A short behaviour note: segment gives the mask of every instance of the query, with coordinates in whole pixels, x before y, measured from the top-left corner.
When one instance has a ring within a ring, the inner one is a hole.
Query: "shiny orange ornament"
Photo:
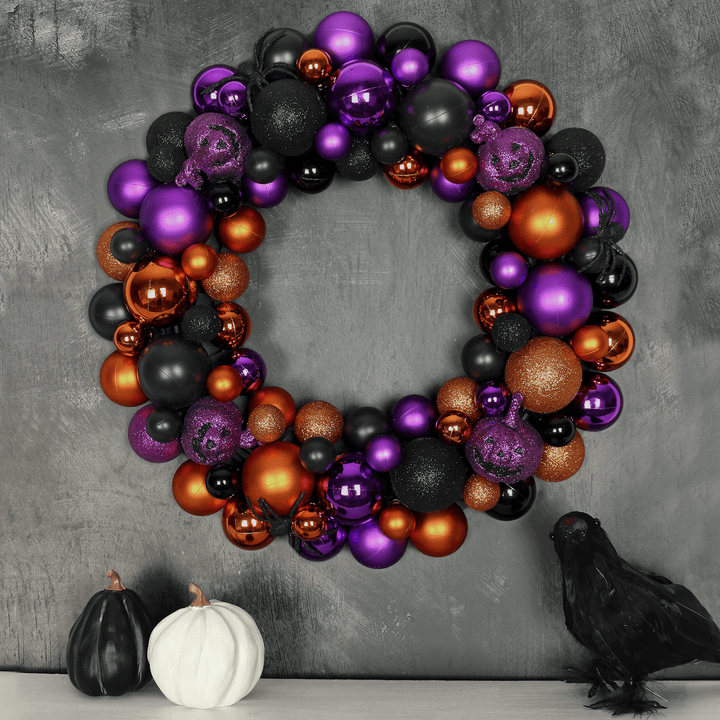
[[[302,540],[309,541],[317,539],[325,532],[327,525],[327,519],[326,512],[318,505],[314,503],[309,503],[298,508],[292,520],[292,532]]]
[[[258,550],[268,546],[275,539],[270,533],[270,523],[260,519],[255,516],[246,502],[240,497],[236,496],[227,501],[221,517],[221,521],[224,534],[231,543],[245,550]]]
[[[499,229],[505,226],[509,221],[511,214],[511,204],[509,199],[502,193],[495,191],[482,192],[473,202],[472,209],[473,218],[478,225],[486,229],[491,230]]]
[[[303,492],[305,501],[310,498],[314,489],[316,479],[315,474],[304,469],[299,460],[300,448],[295,444],[281,441],[277,441],[256,448],[245,461],[242,471],[242,489],[245,496],[257,511],[261,511],[257,501],[262,498],[279,516],[287,516],[298,498]]]
[[[506,291],[496,288],[489,288],[480,294],[476,299],[473,306],[473,318],[475,322],[485,333],[490,334],[495,320],[500,314],[517,312],[517,306],[515,302]]]
[[[466,483],[463,492],[463,501],[472,509],[478,511],[486,511],[492,509],[499,501],[501,494],[501,490],[500,485],[489,480],[477,474],[472,474]]]
[[[115,258],[110,249],[110,243],[115,233],[121,229],[130,228],[139,231],[140,227],[137,223],[129,221],[123,221],[112,224],[101,234],[96,247],[96,254],[98,262],[103,271],[111,278],[122,282],[133,269],[134,263],[123,263]]]
[[[394,540],[402,540],[408,538],[414,529],[416,524],[416,520],[414,512],[404,505],[397,501],[394,501],[382,510],[378,519],[379,526],[383,533],[388,537]]]
[[[461,147],[457,147],[447,150],[442,156],[440,162],[440,171],[444,178],[453,183],[458,184],[468,182],[474,178],[478,169],[478,161],[476,153],[467,148]]]
[[[113,341],[118,351],[129,356],[138,356],[148,341],[150,334],[148,327],[137,321],[127,321],[120,324],[116,329],[114,334]]]
[[[167,256],[150,256],[144,258],[134,265],[133,269],[125,279],[123,294],[126,306],[136,320],[154,326],[162,326],[178,322],[186,311],[194,304],[197,296],[197,284],[187,277],[179,262],[174,258]]]
[[[197,243],[186,248],[182,254],[181,261],[182,267],[187,276],[193,280],[198,281],[203,281],[210,277],[217,270],[218,260],[218,256],[214,249],[204,243]]]
[[[202,282],[202,290],[212,298],[221,302],[230,302],[241,296],[247,288],[249,283],[249,270],[243,259],[230,252],[224,252],[219,255],[216,269],[209,277]]]
[[[423,184],[429,175],[430,171],[430,164],[427,157],[418,150],[413,148],[404,158],[393,164],[383,166],[383,171],[387,179],[393,186],[403,189],[412,189],[418,187]]]
[[[324,86],[329,84],[333,71],[332,61],[329,55],[322,50],[315,48],[310,48],[302,53],[297,60],[298,78],[309,85],[318,86]]]
[[[205,516],[213,514],[222,509],[228,501],[224,499],[215,498],[208,491],[206,485],[206,475],[211,466],[201,465],[191,460],[187,460],[179,466],[174,475],[172,485],[172,493],[177,504],[187,513],[198,516]]]
[[[241,376],[235,368],[229,365],[219,365],[211,370],[206,379],[206,388],[210,396],[222,402],[230,402],[238,397],[241,393],[243,389],[243,384]]]
[[[472,421],[461,411],[450,410],[441,414],[436,421],[436,429],[438,436],[444,443],[452,445],[460,445],[466,443],[472,433],[473,425]]]
[[[574,333],[570,341],[570,345],[577,356],[581,361],[590,362],[601,359],[609,350],[610,346],[610,339],[608,333],[599,326],[589,324],[581,327]]]
[[[272,405],[260,405],[252,410],[249,414],[247,422],[247,428],[258,442],[266,443],[270,443],[280,439],[286,428],[285,418],[282,411],[278,408]]]
[[[148,399],[141,387],[138,380],[137,365],[138,361],[137,357],[126,355],[116,350],[108,356],[102,365],[99,376],[101,388],[105,394],[112,402],[125,407],[134,407],[145,403]]]
[[[296,415],[296,405],[294,400],[290,394],[282,388],[274,386],[268,386],[260,389],[252,396],[248,405],[248,413],[261,405],[268,404],[273,405],[278,408],[283,412],[287,428],[293,425]]]
[[[230,302],[219,303],[215,308],[219,316],[222,323],[222,328],[213,341],[217,345],[231,349],[235,349],[243,345],[249,337],[251,328],[249,315],[246,310],[236,303]]]
[[[423,554],[434,557],[445,557],[457,551],[462,545],[467,537],[468,525],[466,517],[461,507],[454,502],[446,509],[429,513],[415,513],[416,519],[416,525],[409,537],[413,545]]]
[[[580,433],[577,431],[572,441],[565,446],[557,447],[544,443],[540,463],[533,475],[538,478],[547,482],[561,482],[568,479],[578,472],[583,463],[585,456],[585,445]]]
[[[507,86],[503,91],[510,101],[511,105],[511,111],[506,121],[506,125],[524,127],[534,132],[539,136],[544,135],[550,128],[554,122],[557,111],[556,102],[550,90],[542,83],[532,80],[519,80]]]
[[[222,244],[234,253],[248,253],[253,251],[261,245],[266,235],[266,224],[263,217],[258,210],[249,206],[243,206],[233,215],[221,217],[217,224],[217,234]]]
[[[459,411],[465,414],[471,422],[475,422],[481,415],[476,398],[479,385],[473,379],[466,377],[456,377],[445,382],[438,392],[436,403],[439,415],[451,410]]]
[[[533,412],[547,414],[561,409],[570,403],[580,388],[582,380],[582,365],[570,346],[557,338],[546,336],[532,338],[521,350],[512,353],[508,359],[505,370],[505,381],[512,393],[522,393],[524,407]]]
[[[618,369],[627,363],[634,351],[635,345],[635,335],[632,327],[628,321],[619,314],[608,311],[602,311],[591,314],[589,321],[597,325],[609,336],[609,349],[602,358],[590,363],[597,370],[606,372]]]
[[[535,185],[519,194],[512,204],[512,212],[507,227],[511,240],[519,251],[541,260],[550,260],[558,258],[571,250],[577,243],[583,233],[583,214],[579,202],[567,189],[551,187],[543,184]]]
[[[336,407],[326,401],[315,401],[306,404],[298,410],[294,423],[295,434],[299,441],[303,442],[314,437],[322,437],[334,444],[342,437],[344,424],[342,415]]]

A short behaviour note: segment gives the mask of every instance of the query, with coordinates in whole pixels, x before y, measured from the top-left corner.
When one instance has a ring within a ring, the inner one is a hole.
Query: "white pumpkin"
[[[191,606],[176,611],[162,620],[151,633],[147,653],[153,679],[166,697],[176,704],[194,708],[208,708],[231,705],[237,702],[252,690],[261,676],[264,662],[264,643],[254,620],[246,611],[232,604],[215,600],[208,601],[197,585],[191,584],[189,590],[197,595]]]

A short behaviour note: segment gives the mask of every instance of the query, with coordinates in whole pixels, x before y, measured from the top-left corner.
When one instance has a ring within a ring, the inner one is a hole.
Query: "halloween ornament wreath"
[[[467,535],[467,522],[462,503],[501,521],[521,517],[533,505],[538,480],[564,481],[578,471],[586,454],[580,431],[600,431],[616,422],[624,405],[620,388],[607,373],[625,365],[635,347],[632,327],[614,309],[631,298],[637,283],[636,266],[618,244],[629,227],[629,209],[617,191],[597,185],[605,164],[604,146],[592,132],[581,128],[564,129],[542,143],[556,116],[555,98],[541,82],[522,79],[498,91],[500,61],[490,46],[474,39],[457,42],[436,62],[436,45],[427,30],[411,22],[392,25],[376,41],[367,22],[351,12],[336,12],[321,20],[310,41],[293,29],[271,30],[257,42],[252,63],[208,66],[193,79],[191,95],[196,116],[174,111],[156,118],[146,134],[148,159],[123,162],[112,171],[107,188],[111,205],[130,220],[113,223],[101,236],[96,251],[101,267],[115,282],[98,289],[89,303],[92,328],[116,345],[99,372],[102,389],[110,400],[125,407],[141,406],[129,423],[130,447],[148,462],[167,462],[186,454],[171,483],[174,499],[194,516],[221,513],[224,535],[241,549],[258,550],[285,534],[296,553],[311,561],[330,559],[346,545],[361,564],[380,569],[400,561],[409,542],[428,556],[445,556],[459,549]],[[350,181],[366,181],[380,172],[396,188],[413,189],[428,181],[439,200],[458,204],[462,233],[480,245],[480,271],[492,285],[478,296],[471,311],[482,333],[467,340],[460,358],[465,375],[447,380],[434,400],[417,394],[399,398],[390,413],[364,406],[345,415],[321,399],[298,408],[287,389],[266,385],[267,368],[260,354],[245,346],[251,331],[250,315],[237,301],[248,287],[249,271],[241,255],[256,250],[266,237],[261,210],[280,204],[291,188],[306,194],[325,191],[337,174]],[[234,401],[249,395],[246,412]]]

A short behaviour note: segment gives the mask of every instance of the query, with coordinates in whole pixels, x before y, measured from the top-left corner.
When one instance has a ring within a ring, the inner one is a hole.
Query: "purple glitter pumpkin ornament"
[[[241,441],[243,417],[238,407],[231,402],[221,402],[207,395],[193,403],[186,414],[181,439],[183,450],[190,460],[203,465],[214,465],[228,461]]]
[[[524,128],[512,127],[503,130],[495,123],[487,119],[480,113],[472,119],[476,129],[470,134],[470,139],[479,145],[477,153],[479,163],[476,178],[478,183],[486,190],[494,190],[504,193],[515,193],[528,188],[537,181],[541,173],[545,156],[544,144],[535,133]]]
[[[475,472],[493,482],[515,483],[531,476],[538,467],[542,455],[543,443],[541,436],[530,424],[520,418],[519,412],[523,397],[521,393],[514,393],[507,413],[502,417],[495,416],[482,418],[475,423],[472,434],[465,447],[466,458]]]
[[[244,173],[247,159],[251,149],[251,142],[243,127],[234,119],[224,114],[210,112],[200,115],[192,121],[185,132],[184,143],[188,157],[175,181],[179,187],[188,184],[199,190],[206,179],[212,182],[228,181],[239,183]]]

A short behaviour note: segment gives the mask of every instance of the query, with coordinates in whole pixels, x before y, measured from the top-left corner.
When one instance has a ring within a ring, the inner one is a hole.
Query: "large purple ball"
[[[194,109],[199,114],[207,112],[221,112],[219,97],[222,86],[219,87],[209,92],[204,92],[211,86],[235,74],[235,69],[228,65],[217,64],[206,68],[200,71],[193,80],[191,87],[191,98]]]
[[[238,407],[231,402],[222,402],[206,395],[191,405],[185,417],[181,438],[183,450],[190,460],[203,465],[213,465],[225,462],[230,458],[241,441],[243,417]]]
[[[339,123],[327,123],[320,128],[315,135],[315,149],[320,156],[328,160],[335,161],[344,157],[350,152],[352,140],[352,137],[348,129],[343,125]]]
[[[145,198],[140,209],[139,220],[142,233],[152,248],[160,253],[168,255],[181,255],[186,248],[194,244],[206,242],[213,228],[213,215],[208,209],[204,196],[198,191],[188,187],[179,187],[174,184],[163,184],[153,189]]]
[[[173,460],[183,452],[179,437],[167,443],[158,442],[151,438],[146,429],[147,418],[157,407],[151,403],[142,407],[133,415],[128,428],[128,439],[133,450],[141,459],[154,463],[163,463]]]
[[[288,192],[289,185],[287,177],[284,173],[280,173],[275,180],[268,183],[257,183],[250,179],[248,175],[244,175],[242,179],[242,187],[243,195],[249,202],[257,207],[264,208],[269,208],[279,205],[285,198]]]
[[[569,407],[573,420],[578,428],[589,431],[600,431],[608,428],[616,422],[622,412],[623,404],[623,395],[617,383],[604,373],[597,372],[584,374],[581,387]]]
[[[291,533],[289,539],[291,547],[304,559],[312,561],[322,561],[330,559],[340,553],[347,541],[348,531],[346,527],[342,525],[333,517],[328,516],[325,533],[315,540],[307,540],[303,541]]]
[[[544,263],[531,270],[526,280],[518,290],[517,302],[519,311],[524,315],[534,328],[543,334],[558,337],[570,334],[586,323],[592,309],[593,301],[592,287],[588,279],[571,266],[561,263]]]
[[[126,217],[137,218],[140,213],[143,202],[149,193],[159,185],[159,181],[151,175],[144,160],[135,159],[126,161],[117,166],[110,174],[107,185],[107,192],[110,202],[115,209]]]
[[[619,224],[622,228],[613,239],[618,240],[628,231],[630,220],[630,212],[628,204],[620,194],[610,188],[604,187],[593,187],[583,193],[578,199],[583,213],[584,225],[583,236],[592,236],[597,234],[600,223],[600,212],[602,208],[606,216],[606,222]],[[594,198],[591,194],[598,194],[599,198]]]
[[[398,400],[392,409],[390,418],[393,431],[405,438],[414,438],[434,434],[435,423],[437,416],[437,411],[434,403],[426,397],[419,395],[409,395]]]
[[[315,31],[313,45],[329,54],[333,62],[333,67],[338,67],[352,60],[368,58],[372,56],[374,48],[374,38],[371,26],[361,17],[355,13],[344,11],[339,11],[326,16],[318,25]]]
[[[361,564],[372,569],[384,569],[396,564],[403,556],[407,547],[408,539],[398,540],[392,540],[383,533],[376,518],[370,518],[364,522],[351,528],[348,537],[348,545],[353,556]]]
[[[378,472],[389,472],[398,466],[402,460],[402,447],[398,439],[391,435],[379,435],[372,438],[368,443],[365,449],[365,458],[367,463],[370,467]]]
[[[455,203],[460,202],[468,198],[478,187],[474,178],[463,183],[454,183],[444,177],[440,169],[440,163],[437,163],[430,172],[430,184],[434,194],[440,199],[449,203]]]
[[[373,510],[382,497],[384,484],[379,475],[365,462],[363,453],[348,453],[332,466],[329,472],[326,496],[327,503],[333,508],[334,514],[341,523],[348,525],[356,524],[364,521],[370,517]]]
[[[501,69],[499,57],[489,45],[477,40],[466,40],[453,44],[443,56],[441,64],[441,73],[443,77],[456,83],[465,89],[475,99],[485,92],[493,90],[497,85],[500,79]]]

